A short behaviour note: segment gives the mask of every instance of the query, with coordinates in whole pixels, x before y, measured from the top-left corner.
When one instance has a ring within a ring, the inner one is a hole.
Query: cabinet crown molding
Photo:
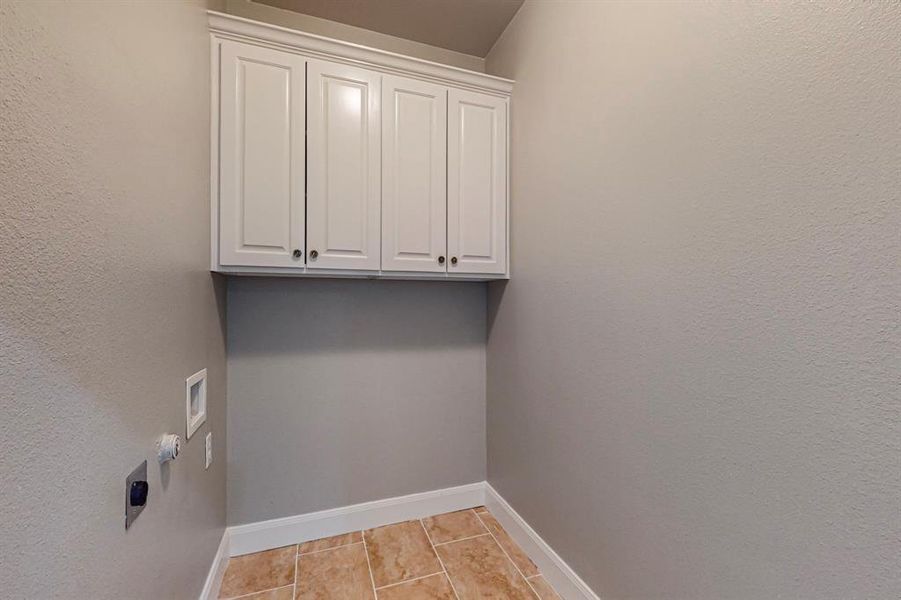
[[[210,33],[220,38],[236,40],[300,54],[364,67],[386,73],[395,74],[507,97],[511,94],[514,81],[499,77],[342,41],[279,26],[268,24],[214,11],[208,11]]]

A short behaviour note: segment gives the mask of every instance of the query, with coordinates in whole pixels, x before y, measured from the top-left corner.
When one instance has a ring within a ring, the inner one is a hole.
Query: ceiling
[[[258,3],[326,19],[479,57],[485,57],[522,4],[524,0],[253,0]]]

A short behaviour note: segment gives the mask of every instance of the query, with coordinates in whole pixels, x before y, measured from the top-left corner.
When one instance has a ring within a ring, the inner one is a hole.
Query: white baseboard
[[[219,546],[209,571],[202,591],[200,596],[200,600],[214,600],[218,599],[221,585],[228,562],[229,557],[230,539],[229,529],[226,529],[223,533]]]
[[[484,481],[472,484],[369,502],[311,513],[230,527],[229,531],[231,540],[230,555],[235,556],[345,533],[399,522],[478,506],[484,503]]]
[[[485,485],[486,506],[514,540],[535,563],[541,573],[559,595],[566,600],[601,600],[578,575],[499,494],[487,481]]]
[[[478,506],[486,505],[511,536],[534,562],[547,580],[564,600],[601,600],[592,590],[486,481],[472,484],[392,498],[288,517],[229,527],[224,534],[200,600],[213,600],[217,596],[228,557],[252,553],[321,538]]]

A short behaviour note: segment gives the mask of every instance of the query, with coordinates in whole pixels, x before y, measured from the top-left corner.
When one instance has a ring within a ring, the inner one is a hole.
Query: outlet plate
[[[209,468],[211,464],[213,459],[212,450],[212,433],[208,432],[205,437],[205,469]]]
[[[131,505],[131,493],[132,483],[140,481],[147,482],[147,462],[146,460],[131,472],[126,479],[125,492],[125,528],[128,529],[146,506],[146,502],[142,505]]]

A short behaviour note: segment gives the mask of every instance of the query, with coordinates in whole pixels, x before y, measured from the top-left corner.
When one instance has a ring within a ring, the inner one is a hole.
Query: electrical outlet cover
[[[209,468],[211,464],[213,459],[212,452],[212,436],[211,432],[208,432],[205,437],[205,469]]]
[[[126,478],[125,493],[125,526],[127,530],[146,506],[146,498],[143,504],[136,505],[132,503],[132,487],[139,482],[147,483],[147,461],[145,460]]]

